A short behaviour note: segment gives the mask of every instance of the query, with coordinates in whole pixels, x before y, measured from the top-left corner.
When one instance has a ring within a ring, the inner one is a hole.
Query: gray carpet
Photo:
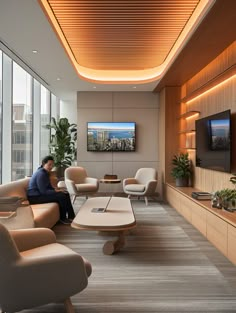
[[[54,226],[58,241],[78,252],[88,259],[92,263],[93,269],[87,289],[71,299],[77,313],[118,313],[185,312],[191,313],[198,312],[236,312],[236,268],[196,230],[173,209],[167,205],[154,202],[150,202],[148,207],[141,201],[133,200],[132,202],[138,226],[127,235],[127,244],[118,254],[111,256],[103,255],[102,248],[106,240],[115,238],[106,234],[89,231],[79,231],[65,225],[58,225]],[[23,311],[27,313],[46,312],[65,313],[63,304],[50,304],[39,308]],[[76,203],[76,210],[83,203],[84,199],[80,198]]]

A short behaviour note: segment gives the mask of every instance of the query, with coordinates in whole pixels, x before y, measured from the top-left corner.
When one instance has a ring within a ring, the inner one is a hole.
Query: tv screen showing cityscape
[[[118,151],[125,151],[123,152],[135,151],[135,136],[136,126],[135,122],[87,122],[87,151],[97,151],[101,152]]]
[[[230,120],[228,119],[222,119],[216,120],[212,119],[214,120],[210,120],[211,141],[211,149],[214,150],[229,150],[230,148]]]

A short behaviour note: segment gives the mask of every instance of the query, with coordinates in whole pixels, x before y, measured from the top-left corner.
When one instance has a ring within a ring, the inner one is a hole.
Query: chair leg
[[[71,299],[69,298],[65,300],[64,303],[65,308],[67,313],[75,313],[74,307],[73,306],[71,302]]]
[[[147,207],[148,205],[148,199],[149,198],[145,197],[145,203]]]
[[[132,195],[128,195],[129,200],[131,196]]]
[[[76,197],[76,195],[74,195],[72,199],[72,204],[74,204]]]

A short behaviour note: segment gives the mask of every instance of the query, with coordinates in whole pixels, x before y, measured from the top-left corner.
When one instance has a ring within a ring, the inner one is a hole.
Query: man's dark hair
[[[41,166],[43,167],[49,160],[54,161],[54,159],[50,154],[49,156],[45,156],[42,160],[42,162]]]

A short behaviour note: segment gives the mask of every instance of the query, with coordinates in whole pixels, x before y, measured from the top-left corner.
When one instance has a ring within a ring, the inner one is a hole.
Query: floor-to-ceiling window
[[[60,103],[59,99],[53,94],[51,94],[51,117],[54,117],[56,120],[59,119],[60,113],[59,111]]]
[[[15,62],[13,62],[13,86],[12,121],[12,181],[32,174],[32,76],[29,74]]]
[[[2,77],[2,51],[0,51],[0,184],[2,180],[2,80],[3,82]]]
[[[59,118],[59,106],[60,100],[47,89],[37,78],[30,75],[27,71],[27,67],[20,63],[22,67],[16,62],[4,51],[5,47],[0,52],[0,183],[4,183],[22,178],[26,176],[30,176],[40,163],[42,157],[49,153],[50,130],[46,129],[45,125],[50,123],[50,112],[53,112],[54,117]]]
[[[50,123],[50,94],[49,90],[44,87],[45,86],[41,85],[41,102],[40,121],[41,122],[40,129],[41,134],[40,139],[40,159],[49,154],[50,130],[46,128],[46,125]]]

